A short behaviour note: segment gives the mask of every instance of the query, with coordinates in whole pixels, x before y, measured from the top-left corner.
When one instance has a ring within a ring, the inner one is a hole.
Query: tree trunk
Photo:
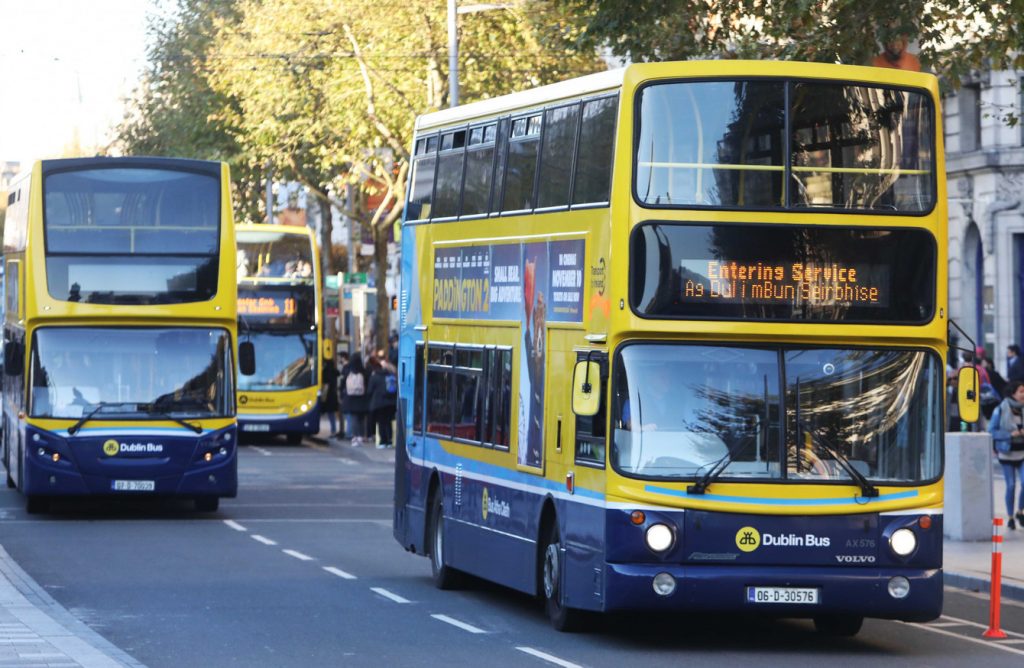
[[[391,301],[386,288],[386,281],[388,265],[387,250],[388,226],[378,224],[373,227],[375,274],[377,305],[375,348],[388,351],[388,339],[391,327]]]

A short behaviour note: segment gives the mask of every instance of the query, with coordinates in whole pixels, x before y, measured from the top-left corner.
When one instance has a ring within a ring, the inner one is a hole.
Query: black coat
[[[338,379],[339,375],[335,363],[331,360],[325,360],[325,364],[323,372],[323,410],[329,412],[337,412],[339,405]]]
[[[397,389],[395,393],[387,393],[386,388],[388,371],[381,369],[377,369],[373,374],[370,380],[368,391],[371,396],[370,403],[370,410],[374,411],[382,408],[395,407],[397,400]]]
[[[360,372],[364,379],[364,394],[360,396],[349,396],[346,391],[347,379],[350,373],[357,373],[346,367],[342,371],[339,381],[339,392],[341,399],[341,413],[367,413],[370,409],[370,392],[368,375],[365,370]]]

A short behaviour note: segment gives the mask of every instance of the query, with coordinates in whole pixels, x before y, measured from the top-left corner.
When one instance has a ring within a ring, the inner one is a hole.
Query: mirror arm
[[[973,355],[976,351],[976,343],[951,317],[948,321],[949,327],[955,328],[969,343],[972,348],[964,348],[949,342],[947,336],[947,344],[951,347],[958,351],[971,353]],[[953,332],[947,332],[951,334]]]

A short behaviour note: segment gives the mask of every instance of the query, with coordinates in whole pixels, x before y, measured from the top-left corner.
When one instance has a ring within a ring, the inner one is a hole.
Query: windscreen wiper
[[[133,403],[127,402],[99,402],[91,411],[83,416],[74,424],[68,428],[68,434],[73,436],[86,423],[99,413],[102,409],[114,406],[134,405]]]
[[[708,486],[720,476],[736,456],[740,455],[749,445],[749,443],[757,441],[756,435],[744,438],[734,449],[728,450],[726,454],[719,459],[702,477],[696,480],[694,484],[687,487],[687,493],[693,495],[701,495],[705,493]]]
[[[200,426],[195,424],[174,416],[167,412],[150,406],[146,411],[147,414],[153,416],[161,417],[179,424],[198,434],[202,434],[203,428]]]
[[[861,488],[862,496],[866,498],[877,498],[880,494],[879,490],[859,471],[853,466],[849,459],[830,446],[824,438],[818,435],[803,422],[798,422],[798,441],[802,440],[799,435],[805,431],[809,434],[812,445],[824,451],[836,461]]]

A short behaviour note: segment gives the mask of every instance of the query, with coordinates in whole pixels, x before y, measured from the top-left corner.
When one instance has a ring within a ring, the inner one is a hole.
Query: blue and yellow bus
[[[238,250],[238,311],[240,340],[252,343],[255,351],[255,371],[252,375],[240,374],[238,386],[238,419],[242,433],[285,434],[289,443],[298,444],[305,434],[314,434],[319,430],[320,416],[318,405],[324,347],[322,340],[319,256],[313,232],[309,228],[278,225],[248,224],[236,227]]]
[[[401,386],[394,535],[406,549],[430,556],[434,581],[444,589],[466,572],[541,597],[556,629],[577,627],[587,611],[726,611],[812,618],[822,632],[854,635],[865,617],[928,621],[942,611],[943,426],[947,332],[945,180],[938,84],[931,75],[861,67],[799,63],[722,61],[640,64],[422,116],[416,122],[412,175],[402,235]]]
[[[236,496],[237,482],[234,351],[236,322],[235,243],[227,166],[216,162],[154,158],[90,158],[40,161],[11,185],[4,237],[4,340],[2,452],[8,484],[26,496],[28,512],[45,511],[52,497],[71,495],[162,495],[194,498],[198,510],[216,511],[220,498]]]

